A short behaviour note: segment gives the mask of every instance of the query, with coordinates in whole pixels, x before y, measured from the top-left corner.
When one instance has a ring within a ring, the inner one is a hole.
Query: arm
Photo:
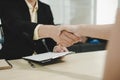
[[[120,80],[120,61],[119,63],[120,59],[120,41],[119,43],[120,39],[120,34],[119,36],[120,32],[120,10],[119,8],[116,18],[116,25],[112,31],[112,33],[108,46],[108,53],[106,59],[105,69],[104,76],[103,80]]]
[[[70,32],[72,32],[78,36],[86,36],[91,37],[104,39],[108,40],[109,39],[112,28],[113,26],[114,28],[115,24],[101,25],[92,25],[83,24],[79,25],[73,25],[63,26],[64,29],[62,29]]]
[[[111,32],[113,26],[116,26],[114,24],[111,24],[107,25],[82,25],[84,26],[80,25],[79,24],[80,28],[79,26],[79,31],[75,34],[80,35],[91,37],[97,38],[104,39],[108,40],[110,36]]]

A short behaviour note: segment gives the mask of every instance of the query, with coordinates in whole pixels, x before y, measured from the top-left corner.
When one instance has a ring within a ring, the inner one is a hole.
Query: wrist
[[[44,38],[49,37],[48,34],[49,30],[48,32],[48,27],[45,25],[40,25],[39,29],[38,30],[38,34],[39,38]]]
[[[54,38],[58,36],[59,36],[60,32],[59,27],[58,27],[51,25],[40,25],[38,33],[40,38]]]
[[[87,27],[83,24],[79,25],[76,27],[76,33],[74,33],[78,35],[76,36],[80,36],[83,35],[84,31],[84,28]]]

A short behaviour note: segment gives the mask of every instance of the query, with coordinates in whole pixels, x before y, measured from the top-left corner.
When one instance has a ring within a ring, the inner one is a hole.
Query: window
[[[115,18],[117,6],[117,2],[118,4],[117,0],[96,0],[97,2],[96,8],[97,6],[96,11],[96,24],[110,24],[115,22]]]

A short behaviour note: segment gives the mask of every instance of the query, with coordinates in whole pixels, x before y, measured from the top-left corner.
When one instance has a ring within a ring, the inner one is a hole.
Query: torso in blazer
[[[53,22],[53,18],[50,7],[47,5],[39,1],[38,4],[39,9],[38,9],[37,13],[38,19],[38,23],[31,23],[29,10],[27,5],[26,4],[24,0],[4,0],[5,3],[2,4],[1,18],[2,24],[4,26],[2,26],[4,33],[4,41],[5,39],[2,50],[0,52],[0,56],[4,57],[3,58],[9,59],[22,58],[20,57],[31,55],[35,50],[38,53],[42,53],[47,51],[41,40],[34,41],[33,39],[33,35],[35,27],[39,24],[54,24]],[[46,43],[50,51],[51,50],[52,50],[56,43],[51,39],[46,39]],[[6,7],[4,6],[7,5]]]

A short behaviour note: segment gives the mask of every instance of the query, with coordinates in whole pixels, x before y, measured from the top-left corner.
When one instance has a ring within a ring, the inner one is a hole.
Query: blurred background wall
[[[41,1],[46,3],[50,5],[52,9],[55,20],[53,21],[57,24],[86,24],[84,23],[91,24],[101,24],[114,23],[114,19],[117,6],[117,1],[119,0],[41,0]]]

